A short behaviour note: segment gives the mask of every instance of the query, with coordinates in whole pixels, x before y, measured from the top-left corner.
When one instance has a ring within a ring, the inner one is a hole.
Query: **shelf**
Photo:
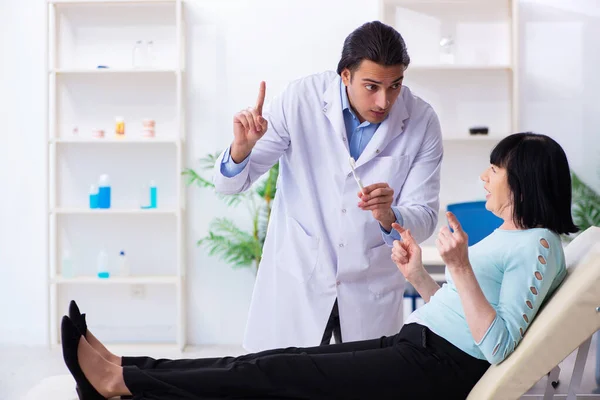
[[[177,210],[173,209],[120,209],[116,208],[102,209],[76,208],[56,208],[51,210],[51,213],[66,215],[108,215],[140,215],[144,214],[155,215],[172,215],[176,216],[178,214]]]
[[[441,139],[445,142],[487,142],[491,143],[498,142],[504,138],[504,136],[500,137],[501,136],[478,135],[472,136],[454,136],[444,137]]]
[[[48,265],[49,335],[51,344],[60,343],[60,306],[65,292],[80,288],[93,302],[95,294],[93,289],[126,289],[131,285],[157,285],[151,299],[140,298],[140,311],[159,319],[168,318],[168,329],[146,337],[159,346],[137,342],[144,339],[122,326],[114,335],[112,344],[143,349],[152,347],[163,353],[184,349],[187,339],[184,284],[186,266],[185,249],[186,234],[184,182],[181,173],[185,160],[185,60],[185,39],[184,0],[43,0],[46,7],[47,62],[45,66],[47,123],[44,140],[47,148],[47,218],[48,232],[46,256]],[[127,237],[127,248],[144,251],[144,242],[135,235],[153,231],[157,223],[170,239],[153,246],[146,255],[146,268],[137,275],[122,276],[117,274],[106,279],[98,278],[94,269],[83,270],[71,277],[61,275],[59,254],[72,245],[80,250],[81,260],[91,260],[97,249],[93,245],[98,240],[106,240],[107,252],[113,254],[121,245],[118,239],[104,237],[114,231]],[[110,209],[90,209],[85,188],[95,180],[99,171],[123,179],[123,189]],[[164,184],[164,190],[172,200],[155,209],[143,209],[139,207],[145,200],[130,182],[146,182],[150,177]],[[153,41],[152,60],[133,64],[133,49],[138,40]],[[160,125],[158,137],[143,138],[143,120],[152,118]],[[129,127],[124,137],[114,137],[114,115],[124,115]],[[156,310],[153,300],[172,295],[174,309]],[[106,138],[92,137],[95,129],[104,129]],[[114,321],[107,321],[106,330],[112,331]],[[79,135],[71,135],[76,127]],[[163,265],[169,269],[154,269]],[[108,302],[108,308],[118,303]]]
[[[482,0],[384,0],[385,5],[393,5],[400,6],[404,5],[425,4],[439,4],[462,5],[480,5],[484,3],[488,5],[510,5],[512,0],[485,0],[483,3]]]
[[[445,274],[441,273],[432,273],[434,274],[430,274],[430,275],[435,281],[439,283],[440,282],[444,282],[446,281]]]
[[[63,4],[69,5],[70,4],[76,5],[77,4],[96,4],[100,5],[123,4],[174,4],[179,0],[48,0],[48,4],[60,5]]]
[[[58,75],[78,75],[85,74],[83,75],[92,74],[176,74],[183,71],[176,68],[105,68],[62,68],[58,69],[53,69],[49,70],[50,73],[54,73]]]
[[[92,145],[101,144],[172,144],[176,145],[180,143],[180,139],[176,138],[125,138],[121,139],[117,138],[85,138],[71,137],[69,138],[53,138],[49,140],[50,143],[55,144],[94,144]]]
[[[514,0],[383,0],[382,3],[384,7],[395,7],[427,10],[438,15],[447,15],[449,11],[460,11],[477,9],[482,10],[498,9],[505,10],[509,10],[512,8]]]
[[[428,265],[445,265],[445,264],[440,255],[436,247],[434,246],[422,246],[422,258],[423,264]]]
[[[146,284],[176,284],[180,281],[180,277],[174,276],[116,276],[104,279],[93,276],[87,276],[68,278],[57,276],[51,280],[51,283],[56,284],[100,284],[104,285],[109,284],[129,284],[133,285]]]
[[[424,72],[429,71],[435,72],[446,71],[506,71],[511,72],[513,69],[511,65],[479,65],[475,64],[471,65],[467,64],[443,64],[421,65],[411,65],[407,69],[408,72],[415,71],[420,71]]]

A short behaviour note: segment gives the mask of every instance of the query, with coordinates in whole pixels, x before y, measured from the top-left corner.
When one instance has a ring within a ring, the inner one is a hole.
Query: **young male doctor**
[[[390,227],[394,221],[408,229],[419,242],[428,238],[436,227],[439,207],[440,169],[443,152],[439,121],[432,107],[401,84],[410,60],[403,38],[393,28],[376,21],[361,26],[346,38],[337,71],[312,75],[292,82],[264,113],[265,83],[261,83],[257,104],[234,115],[234,140],[216,162],[214,181],[218,192],[229,194],[245,191],[279,160],[280,164],[278,185],[251,304],[244,341],[245,349],[253,352],[278,347],[329,344],[332,334],[336,342],[368,339],[397,333],[402,326],[404,278],[391,259],[391,243],[400,236]],[[356,175],[363,184],[362,191],[352,173],[349,157],[354,158]]]

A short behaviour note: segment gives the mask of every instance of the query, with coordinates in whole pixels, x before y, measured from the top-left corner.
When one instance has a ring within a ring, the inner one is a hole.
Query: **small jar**
[[[117,137],[124,137],[125,133],[125,125],[124,118],[122,117],[116,117],[115,133]]]
[[[92,136],[95,138],[103,138],[104,136],[104,130],[100,129],[96,129],[92,131]]]
[[[145,137],[155,137],[155,121],[150,119],[147,119],[143,121],[143,128],[142,135]]]

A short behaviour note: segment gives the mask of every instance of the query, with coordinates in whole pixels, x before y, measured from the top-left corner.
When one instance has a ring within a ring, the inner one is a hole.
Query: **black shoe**
[[[86,313],[81,314],[80,310],[74,300],[72,300],[69,305],[69,317],[79,332],[86,338],[87,333]],[[131,396],[121,396],[121,399],[125,400],[134,398]],[[76,389],[79,393],[79,389],[77,386]]]
[[[73,299],[69,305],[69,317],[75,326],[83,336],[87,336],[87,324],[85,318],[85,314],[81,314],[79,309],[77,305]]]
[[[78,345],[82,335],[72,321],[66,316],[64,316],[61,325],[61,333],[63,356],[66,365],[75,380],[77,385],[76,389],[79,399],[80,400],[105,400],[105,397],[100,394],[88,381],[80,367],[77,354]]]

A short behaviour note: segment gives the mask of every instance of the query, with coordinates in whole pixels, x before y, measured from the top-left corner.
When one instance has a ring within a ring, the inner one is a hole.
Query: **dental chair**
[[[553,399],[560,372],[559,363],[577,349],[577,354],[570,383],[561,377],[561,385],[569,384],[567,400],[575,400],[589,350],[591,338],[596,331],[600,330],[600,227],[591,227],[580,234],[565,247],[565,254],[568,274],[562,284],[544,304],[517,347],[503,362],[491,366],[472,390],[466,400],[511,400],[518,399],[547,374],[549,377],[543,400]]]

